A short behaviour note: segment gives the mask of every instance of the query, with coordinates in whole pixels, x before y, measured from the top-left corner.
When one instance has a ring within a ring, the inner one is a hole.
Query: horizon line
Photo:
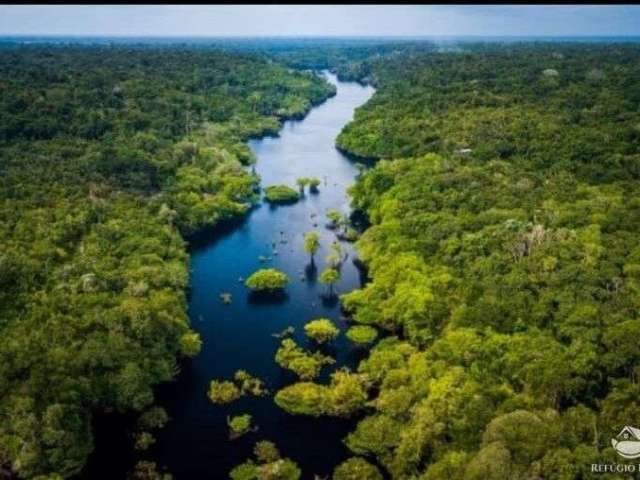
[[[168,34],[164,35],[148,34],[80,34],[56,33],[0,33],[0,38],[13,37],[17,38],[40,37],[96,38],[174,38],[223,39],[232,38],[257,39],[274,38],[278,39],[285,38],[303,38],[326,39],[346,38],[351,39],[418,39],[441,38],[530,38],[604,38],[621,37],[640,38],[640,34],[627,34],[623,33],[615,34],[538,34],[516,35],[469,34],[395,35],[337,35],[329,34],[325,35],[305,34],[259,35],[202,35]]]

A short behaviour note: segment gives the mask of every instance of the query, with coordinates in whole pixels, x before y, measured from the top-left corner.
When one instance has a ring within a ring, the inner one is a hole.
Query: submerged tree
[[[314,193],[318,193],[318,187],[321,183],[320,179],[319,179],[315,177],[312,177],[307,179],[307,181],[309,185],[309,190]]]
[[[304,191],[305,187],[309,184],[309,179],[306,177],[301,177],[296,179],[296,183],[298,186],[300,195],[304,195]]]
[[[210,385],[209,393],[209,397],[212,402],[218,404],[228,404],[240,398],[241,394],[240,390],[233,382],[227,381],[219,381],[213,380]]]
[[[235,439],[247,433],[251,430],[252,424],[252,416],[248,414],[241,414],[243,415],[238,415],[231,418],[227,417],[227,423],[230,429],[229,434],[230,439]]]
[[[234,379],[239,385],[240,390],[243,395],[246,394],[254,396],[263,396],[269,393],[263,381],[244,370],[237,370],[234,375]]]
[[[334,296],[334,286],[340,279],[340,275],[339,271],[333,268],[327,268],[323,270],[319,277],[320,282],[327,285],[329,291],[329,295]]]
[[[325,259],[330,268],[339,269],[342,263],[342,248],[339,242],[335,241],[330,246],[331,253]]]
[[[319,238],[320,238],[319,234],[313,231],[305,234],[304,237],[304,248],[305,252],[309,254],[310,258],[311,264],[314,264],[314,257],[320,246]]]
[[[346,223],[345,217],[342,212],[336,209],[328,209],[326,212],[326,216],[329,221],[327,226],[331,229],[335,229],[343,227]]]

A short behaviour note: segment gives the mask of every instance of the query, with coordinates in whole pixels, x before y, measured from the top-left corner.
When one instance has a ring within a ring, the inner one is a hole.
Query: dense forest
[[[332,68],[343,78],[374,84],[378,91],[337,138],[337,146],[346,153],[372,162],[350,190],[353,209],[367,217],[369,225],[355,244],[370,281],[362,288],[340,296],[351,325],[349,339],[370,351],[355,371],[336,369],[326,385],[313,379],[330,358],[308,352],[288,338],[282,341],[274,361],[297,374],[300,380],[274,393],[274,403],[290,414],[355,418],[354,430],[343,440],[353,457],[334,468],[333,480],[470,480],[623,478],[616,474],[592,473],[591,464],[620,461],[609,442],[626,425],[640,425],[639,347],[640,325],[640,47],[633,44],[523,43],[466,43],[451,49],[432,44],[370,42],[341,48],[339,43],[249,44],[218,49],[114,46],[5,46],[0,49],[0,324],[0,477],[54,479],[78,474],[92,449],[91,417],[99,411],[137,412],[140,439],[166,421],[166,413],[154,405],[153,387],[176,376],[179,357],[196,355],[202,343],[185,316],[189,235],[247,212],[256,200],[259,180],[249,169],[254,159],[245,142],[251,137],[277,132],[283,118],[298,118],[335,92],[331,86],[305,69]],[[234,480],[297,480],[303,475],[294,460],[265,439],[255,445],[254,456],[230,472]],[[263,383],[243,372],[235,381],[213,382],[209,395],[213,403],[228,403]],[[337,335],[334,325],[321,318],[308,326],[307,335],[328,341]],[[250,427],[251,415],[231,419],[229,428],[244,432]],[[164,479],[146,463],[133,478]]]
[[[625,426],[640,423],[638,371],[638,335],[640,331],[638,276],[640,213],[640,49],[633,45],[524,44],[520,45],[468,45],[462,53],[422,54],[372,60],[368,66],[379,91],[337,138],[339,147],[360,157],[382,159],[352,188],[353,206],[366,212],[372,224],[357,244],[373,280],[364,288],[341,298],[356,322],[378,327],[388,334],[359,366],[358,373],[366,376],[370,388],[365,417],[344,441],[355,454],[375,459],[396,479],[607,478],[591,471],[590,464],[617,460],[609,441]]]
[[[91,417],[96,411],[140,412],[140,435],[164,422],[166,414],[153,407],[153,386],[176,375],[178,356],[198,353],[201,339],[188,326],[185,295],[188,278],[188,260],[185,239],[194,232],[247,212],[253,203],[259,179],[245,167],[254,161],[245,143],[248,137],[277,132],[283,118],[298,117],[336,92],[332,86],[311,73],[295,72],[254,56],[177,48],[38,46],[4,45],[0,51],[0,330],[0,478],[12,473],[22,478],[66,478],[80,471],[92,449]]]

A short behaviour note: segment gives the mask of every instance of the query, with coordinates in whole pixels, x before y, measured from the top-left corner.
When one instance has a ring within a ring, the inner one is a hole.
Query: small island
[[[294,203],[298,201],[301,195],[294,189],[285,185],[275,185],[264,188],[265,198],[266,201],[272,204],[285,204]]]
[[[282,289],[288,284],[289,280],[288,276],[284,272],[271,268],[269,269],[261,269],[253,273],[245,282],[245,286],[254,292],[274,292]]]

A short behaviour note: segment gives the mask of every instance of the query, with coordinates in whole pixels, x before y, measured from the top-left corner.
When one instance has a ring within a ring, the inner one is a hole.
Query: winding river
[[[290,415],[276,407],[272,397],[243,397],[229,406],[215,406],[208,400],[207,393],[211,379],[231,379],[236,370],[243,369],[264,380],[272,393],[296,381],[296,377],[278,366],[273,359],[280,341],[272,335],[292,325],[295,329],[294,339],[302,346],[308,346],[302,327],[307,321],[321,317],[332,318],[344,331],[346,326],[338,304],[320,298],[327,288],[316,281],[317,273],[309,268],[309,258],[303,249],[303,233],[316,229],[321,235],[321,248],[316,257],[317,270],[321,271],[335,234],[325,227],[327,209],[336,208],[348,212],[349,201],[346,190],[359,172],[355,165],[334,147],[336,136],[353,115],[354,110],[370,98],[374,89],[350,82],[341,82],[332,74],[325,72],[326,79],[337,86],[337,94],[312,110],[303,120],[285,122],[279,136],[249,141],[257,159],[256,170],[263,186],[286,184],[294,187],[297,177],[314,176],[322,180],[318,194],[308,193],[297,204],[274,207],[264,203],[255,208],[242,223],[201,236],[192,246],[189,314],[193,328],[200,333],[203,343],[202,352],[184,367],[177,381],[161,390],[159,399],[172,419],[158,435],[153,457],[179,480],[227,478],[229,470],[249,457],[256,441],[267,439],[275,442],[283,455],[296,461],[303,471],[303,478],[313,478],[314,474],[328,475],[335,465],[350,456],[340,440],[353,428],[353,421],[327,418],[316,419]],[[276,302],[252,301],[240,279],[248,277],[255,269],[273,267],[287,273],[291,279],[286,297]],[[326,367],[319,381],[327,381],[328,373],[341,366],[355,366],[360,357],[342,333],[330,349],[337,361],[335,366]],[[352,246],[345,243],[342,248],[350,254],[341,271],[342,277],[336,288],[339,294],[361,286],[360,273],[351,261],[354,257]],[[227,415],[250,413],[258,430],[235,440],[228,439]],[[218,296],[223,292],[232,293],[232,304],[224,305]],[[260,261],[259,256],[272,257],[270,261]]]

